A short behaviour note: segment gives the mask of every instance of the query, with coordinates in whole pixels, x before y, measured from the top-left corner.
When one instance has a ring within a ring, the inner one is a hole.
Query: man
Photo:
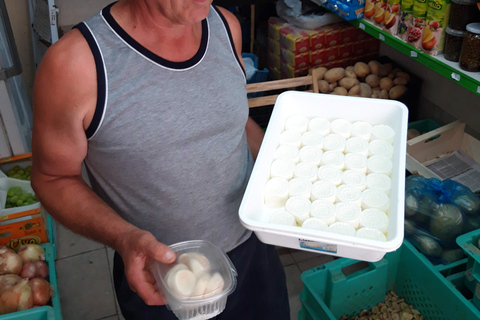
[[[34,91],[34,115],[32,185],[41,202],[54,218],[75,232],[116,249],[114,272],[115,290],[125,319],[176,319],[164,306],[166,302],[156,286],[148,267],[152,260],[170,264],[176,257],[167,245],[187,240],[198,239],[208,240],[227,252],[238,270],[238,288],[228,299],[226,310],[218,317],[226,319],[289,319],[289,312],[284,272],[274,248],[260,243],[251,232],[243,228],[238,219],[238,208],[264,133],[248,116],[243,64],[241,57],[241,29],[235,17],[224,9],[211,6],[211,0],[122,0],[112,4],[64,36],[48,50],[37,73]],[[81,169],[84,161],[93,189],[82,180]]]

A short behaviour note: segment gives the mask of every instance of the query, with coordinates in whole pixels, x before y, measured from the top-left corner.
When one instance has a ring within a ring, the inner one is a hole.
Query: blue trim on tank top
[[[142,55],[155,62],[168,68],[175,69],[186,69],[198,64],[205,54],[208,41],[208,26],[206,18],[202,20],[202,34],[200,46],[195,55],[189,60],[181,62],[176,62],[170,61],[159,56],[144,47],[129,35],[115,20],[111,14],[110,9],[116,3],[112,3],[104,8],[101,13],[107,23],[118,35],[122,39]]]
[[[106,70],[105,72],[102,56],[94,37],[89,29],[84,22],[82,22],[73,27],[76,28],[80,31],[86,40],[92,52],[94,59],[96,68],[97,80],[97,101],[95,110],[93,118],[89,126],[85,131],[87,139],[91,138],[99,128],[103,115],[105,109],[106,95]]]

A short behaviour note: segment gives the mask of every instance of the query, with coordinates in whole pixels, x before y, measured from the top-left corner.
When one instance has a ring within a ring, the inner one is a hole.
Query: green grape
[[[16,203],[17,206],[22,206],[23,205],[23,201],[22,200],[18,200]]]
[[[13,170],[16,172],[16,171],[20,170],[20,166],[19,165],[15,165],[12,169]]]
[[[10,189],[7,191],[7,196],[11,197],[15,195],[15,191]]]
[[[36,195],[34,194],[32,198],[33,200],[38,201],[38,199]]]
[[[23,170],[18,170],[16,173],[19,175],[24,175],[25,171]]]
[[[31,193],[25,193],[25,194],[27,198],[28,199],[32,199],[33,198],[33,194]]]
[[[19,199],[20,198],[16,195],[15,194],[12,198],[11,196],[10,202],[13,204],[15,204]]]
[[[27,195],[25,193],[19,196],[20,201],[21,199],[24,203],[28,198]]]
[[[31,176],[29,176],[25,179],[28,181],[31,181]]]
[[[31,165],[28,165],[25,169],[26,172],[30,172],[31,170]]]
[[[7,175],[9,176],[13,176],[16,172],[12,169],[10,169],[9,171],[8,169]]]

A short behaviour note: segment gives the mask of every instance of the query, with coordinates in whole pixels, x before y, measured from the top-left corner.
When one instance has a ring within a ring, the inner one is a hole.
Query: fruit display
[[[13,178],[21,180],[25,180],[30,181],[31,177],[31,165],[25,166],[27,167],[22,167],[18,165],[17,165],[7,171],[6,173],[9,178]]]
[[[385,17],[383,26],[383,30],[387,32],[392,35],[396,35],[398,32],[398,26],[400,19],[400,0],[387,0],[387,2],[385,10]]]
[[[34,204],[38,202],[36,195],[28,192],[26,192],[20,187],[10,187],[7,192],[7,197],[5,207],[6,209],[11,208],[26,206]]]

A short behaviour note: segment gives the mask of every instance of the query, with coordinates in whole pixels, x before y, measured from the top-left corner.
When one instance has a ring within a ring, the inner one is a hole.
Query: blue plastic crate
[[[247,84],[254,83],[264,82],[267,81],[268,77],[269,71],[266,67],[262,70],[257,70],[252,76],[250,79],[247,79]],[[243,59],[248,58],[252,59],[254,66],[258,69],[258,58],[256,55],[248,53],[242,53],[242,57]],[[251,98],[263,96],[264,92],[254,92],[256,93],[251,93],[247,94],[247,98]]]
[[[52,298],[50,305],[43,306],[34,308],[28,310],[20,311],[3,315],[0,316],[0,320],[62,320],[63,318],[61,310],[60,300],[60,296],[58,290],[57,274],[56,271],[55,262],[52,245],[49,243],[41,244],[45,251],[46,260],[49,270],[49,275],[47,279],[54,289],[54,295]]]
[[[406,240],[397,251],[386,254],[382,260],[372,263],[361,262],[357,260],[342,258],[304,272],[301,277],[304,284],[300,297],[302,304],[302,312],[298,314],[300,319],[329,320],[339,320],[343,315],[350,316],[356,316],[363,310],[367,310],[384,301],[385,295],[389,290],[393,290],[408,303],[412,305],[421,312],[425,319],[438,320],[480,320],[480,311],[456,289],[453,283],[433,267],[431,263]],[[354,273],[348,274],[345,268],[351,268],[361,264]]]

